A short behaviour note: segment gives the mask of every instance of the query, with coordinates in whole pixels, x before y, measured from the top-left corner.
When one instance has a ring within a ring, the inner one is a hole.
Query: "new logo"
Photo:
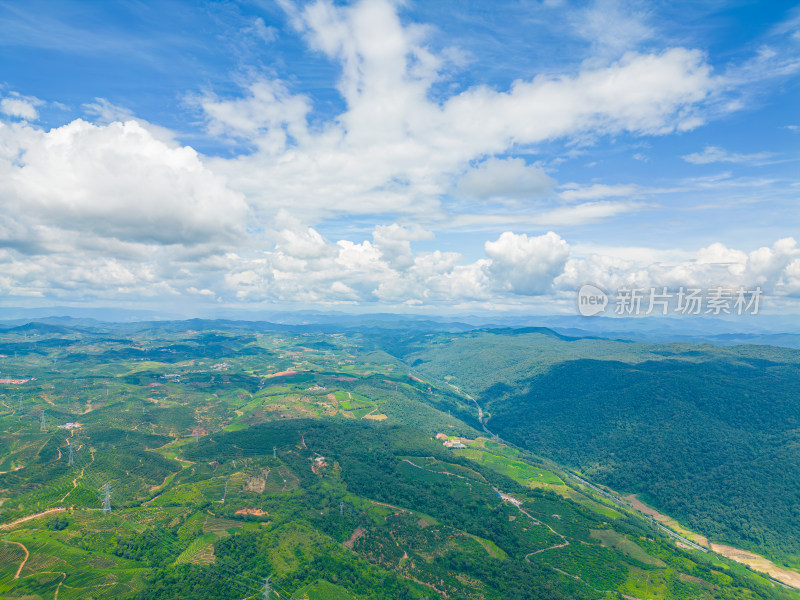
[[[608,295],[601,289],[591,284],[585,284],[580,289],[578,293],[578,307],[579,313],[583,316],[594,316],[603,312],[608,304]]]

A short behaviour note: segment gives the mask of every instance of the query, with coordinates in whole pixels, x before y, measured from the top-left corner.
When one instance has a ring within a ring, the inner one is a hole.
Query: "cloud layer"
[[[641,41],[654,35],[645,15],[618,21],[619,3],[598,2],[569,22],[591,37],[594,57],[558,72],[534,73],[499,86],[455,80],[468,56],[456,49],[434,44],[433,28],[404,21],[395,1],[365,0],[345,7],[323,0],[299,6],[281,2],[294,31],[310,48],[339,69],[337,88],[343,109],[320,119],[319,99],[266,69],[251,69],[239,77],[240,90],[188,91],[184,105],[198,114],[206,138],[231,150],[205,156],[174,133],[97,97],[83,104],[87,116],[50,129],[37,124],[46,102],[14,92],[2,92],[0,131],[0,292],[8,296],[78,301],[123,298],[187,298],[225,303],[444,305],[476,303],[517,306],[544,298],[558,299],[588,281],[609,289],[626,285],[761,285],[773,295],[800,295],[800,257],[792,237],[755,250],[729,248],[715,239],[673,261],[584,250],[570,229],[604,222],[656,206],[655,197],[675,189],[639,183],[559,183],[558,163],[546,151],[547,144],[560,144],[578,157],[600,139],[657,137],[691,132],[735,106],[722,107],[733,78],[715,73],[704,51],[676,45],[647,50]],[[703,151],[681,155],[692,165],[749,164],[772,158],[770,153],[732,153],[708,144]],[[256,32],[269,44],[279,36],[258,19]],[[462,231],[472,231],[468,245],[445,242]],[[347,235],[326,235],[335,225]]]

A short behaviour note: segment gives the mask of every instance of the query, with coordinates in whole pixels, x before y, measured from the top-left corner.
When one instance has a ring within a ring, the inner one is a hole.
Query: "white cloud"
[[[714,243],[696,252],[694,257],[681,260],[668,260],[668,254],[649,251],[639,252],[606,252],[571,258],[566,264],[563,274],[556,278],[555,285],[559,290],[575,291],[584,283],[593,283],[608,291],[613,291],[624,287],[633,288],[667,287],[673,291],[681,287],[688,288],[710,289],[720,286],[731,289],[760,287],[765,294],[775,296],[800,294],[797,277],[800,258],[800,249],[793,238],[785,238],[777,241],[772,247],[762,247],[748,253],[727,247],[720,243]],[[652,260],[660,255],[663,260]]]
[[[593,44],[593,57],[608,55],[618,56],[625,51],[639,47],[642,42],[652,39],[655,33],[652,27],[647,24],[648,15],[640,9],[637,2],[618,0],[596,0],[586,8],[575,13],[571,20],[576,33]]]
[[[276,249],[280,252],[291,257],[299,259],[314,259],[334,255],[333,249],[328,243],[314,228],[303,226],[299,221],[283,210],[277,217],[275,223],[282,228],[273,234],[276,244]]]
[[[747,154],[731,153],[719,147],[713,146],[706,146],[702,153],[694,153],[682,156],[684,161],[694,164],[708,164],[721,162],[736,163],[751,163],[756,164],[769,159],[773,156],[771,153],[765,152]]]
[[[265,43],[272,43],[278,38],[278,31],[273,27],[267,26],[262,18],[258,17],[253,20],[251,25],[243,29],[243,34],[251,34],[255,36]]]
[[[795,239],[790,237],[781,239],[775,242],[772,247],[761,247],[749,253],[746,262],[733,271],[749,284],[761,285],[768,291],[781,291],[785,284],[784,277],[786,270],[800,255],[800,250]]]
[[[641,196],[644,190],[641,186],[630,184],[613,185],[601,184],[594,184],[586,186],[582,186],[575,184],[571,184],[563,187],[569,188],[559,194],[562,199],[569,202],[577,201],[596,200],[612,197],[626,197]]]
[[[561,274],[570,254],[569,245],[553,231],[539,237],[529,237],[525,234],[515,234],[511,232],[504,232],[496,242],[486,242],[485,250],[492,263],[487,268],[501,288],[517,294],[528,295],[544,294],[551,289],[554,278]]]
[[[445,216],[448,208],[442,202],[458,177],[468,171],[471,162],[505,152],[516,145],[625,132],[660,135],[701,125],[703,104],[720,84],[701,52],[676,47],[656,54],[629,53],[607,67],[585,68],[574,74],[540,76],[514,82],[505,91],[478,85],[433,101],[431,87],[443,79],[449,55],[434,53],[427,44],[428,29],[415,25],[403,26],[394,3],[384,0],[370,0],[343,7],[321,0],[300,9],[284,2],[294,22],[313,47],[341,65],[342,73],[338,86],[347,108],[322,126],[309,127],[310,98],[292,93],[286,83],[261,77],[247,85],[244,98],[226,99],[209,93],[191,100],[205,111],[210,132],[252,143],[257,151],[233,160],[213,159],[206,161],[213,170],[226,175],[232,187],[248,196],[257,210],[267,214],[281,209],[300,210],[312,221],[343,214],[372,214]],[[459,189],[475,198],[519,198],[545,193],[552,184],[544,173],[515,159],[489,158],[464,178]]]
[[[607,52],[602,59],[565,72],[521,78],[507,86],[442,87],[458,52],[432,50],[430,29],[401,22],[396,1],[366,0],[346,7],[320,0],[298,8],[282,2],[309,44],[342,68],[338,86],[345,108],[325,122],[312,121],[313,100],[283,81],[261,75],[246,81],[240,96],[222,97],[210,91],[187,100],[202,111],[208,132],[249,151],[233,158],[206,157],[176,142],[172,133],[144,121],[101,98],[82,107],[97,123],[79,120],[48,131],[15,119],[36,120],[38,99],[11,94],[0,100],[0,111],[12,118],[0,123],[0,289],[6,295],[58,298],[170,297],[180,293],[221,302],[452,304],[476,302],[524,303],[589,280],[609,288],[616,285],[753,283],[779,294],[798,293],[800,270],[797,246],[791,238],[749,253],[716,243],[678,258],[647,249],[631,254],[629,247],[578,253],[557,233],[531,234],[553,228],[586,225],[648,207],[637,199],[664,191],[631,184],[559,185],[537,163],[505,155],[512,152],[536,153],[534,146],[557,140],[586,144],[600,136],[668,134],[700,126],[721,88],[731,82],[715,76],[702,51],[671,47],[659,52],[627,51],[650,33],[645,13],[617,22],[625,5],[607,0],[593,3],[586,14],[589,39]],[[476,248],[464,248],[465,254],[431,249],[432,228],[512,229]],[[321,220],[363,214],[376,224],[369,239],[326,239]],[[684,157],[691,162],[742,162],[765,159],[765,154],[732,154],[710,146],[704,152]],[[269,42],[275,34],[257,19],[249,33]]]
[[[38,107],[44,104],[43,100],[30,96],[24,96],[14,92],[0,100],[0,112],[8,116],[30,121],[34,121],[38,119]]]
[[[712,264],[716,263],[725,264],[742,264],[746,262],[747,258],[746,253],[736,250],[728,248],[720,243],[715,243],[698,251],[696,259],[699,264]]]
[[[555,181],[545,173],[543,169],[531,165],[527,165],[523,159],[517,158],[498,159],[493,157],[482,162],[465,173],[460,179],[456,188],[457,194],[481,200],[513,201],[530,199],[548,195],[555,185]]]
[[[311,107],[309,99],[303,96],[291,94],[285,85],[279,81],[262,79],[251,83],[247,88],[248,96],[233,100],[221,100],[212,95],[192,97],[189,101],[200,106],[207,117],[209,131],[212,135],[227,136],[246,139],[259,145],[263,150],[273,152],[285,149],[290,137],[297,141],[307,141],[306,118]]]
[[[794,259],[787,265],[783,271],[781,285],[782,291],[791,296],[800,297],[800,259]]]
[[[114,104],[106,100],[108,99],[96,97],[93,102],[83,104],[82,107],[89,116],[94,117],[94,121],[104,124],[108,124],[117,121],[123,122],[128,121],[135,120],[135,116],[131,110]]]
[[[379,249],[383,257],[393,268],[404,269],[414,264],[414,259],[410,241],[433,240],[433,233],[425,230],[418,225],[408,228],[394,223],[388,226],[378,225],[373,232],[374,245]]]
[[[513,212],[488,214],[484,213],[467,213],[458,215],[439,225],[444,228],[470,228],[475,229],[496,228],[502,226],[518,226],[522,225],[538,228],[552,228],[585,225],[602,221],[624,213],[638,211],[644,209],[647,205],[639,202],[617,201],[599,201],[552,208],[529,213]]]
[[[163,143],[135,121],[98,126],[78,119],[69,124],[46,132],[21,124],[0,124],[0,195],[6,228],[13,227],[17,232],[28,231],[30,236],[43,227],[79,232],[83,235],[133,242],[167,244],[200,244],[212,241],[230,241],[243,233],[248,208],[241,195],[228,189],[222,179],[205,168],[193,148]]]

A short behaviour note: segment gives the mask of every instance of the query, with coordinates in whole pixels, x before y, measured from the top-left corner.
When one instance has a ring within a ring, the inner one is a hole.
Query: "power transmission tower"
[[[69,447],[68,466],[73,466],[74,464],[74,452],[72,444],[70,444]]]
[[[18,408],[21,415],[24,411],[22,399],[20,398]]]
[[[262,589],[264,596],[264,600],[269,600],[271,595],[271,591],[272,591],[270,582],[272,575],[271,575],[264,579],[264,583]]]
[[[343,515],[344,502],[340,502],[340,516]]]
[[[110,483],[106,483],[102,488],[104,493],[103,508],[102,506],[103,513],[107,514],[111,512],[111,487]]]
[[[40,424],[40,432],[45,432],[47,431],[46,420],[46,412],[44,409],[41,411]]]
[[[276,446],[274,446],[273,449],[273,458],[276,458]]]

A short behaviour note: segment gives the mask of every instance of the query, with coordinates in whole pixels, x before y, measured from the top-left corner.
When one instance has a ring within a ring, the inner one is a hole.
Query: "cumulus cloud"
[[[46,131],[21,124],[0,124],[0,187],[6,231],[32,235],[37,228],[47,227],[125,241],[164,244],[193,244],[230,240],[243,233],[248,208],[241,194],[228,190],[223,179],[206,169],[194,149],[160,141],[135,121],[115,122],[101,127],[77,119],[68,125]]]
[[[743,264],[747,262],[747,257],[746,253],[733,249],[728,248],[724,245],[720,243],[715,243],[698,251],[696,259],[697,263],[702,264]]]
[[[273,234],[276,244],[276,249],[280,252],[291,257],[304,260],[324,257],[332,254],[332,248],[319,232],[310,227],[303,226],[300,221],[283,210],[276,219],[276,224],[282,228]]]
[[[438,251],[414,253],[403,248],[399,254],[386,253],[386,243],[430,238],[428,232],[394,225],[377,229],[373,234],[375,242],[343,240],[332,242],[323,240],[311,229],[308,234],[325,246],[324,250],[312,254],[300,252],[290,255],[281,238],[272,250],[261,257],[229,256],[226,265],[225,285],[228,295],[250,302],[300,300],[320,304],[353,303],[424,304],[430,305],[489,300],[499,293],[524,296],[545,293],[561,270],[569,254],[569,245],[556,234],[533,237],[508,233],[485,245],[486,257],[465,264],[460,253]]]
[[[411,241],[430,240],[434,237],[432,232],[424,230],[421,226],[404,227],[394,223],[388,226],[378,225],[373,232],[374,245],[379,249],[383,257],[393,268],[404,269],[415,263],[411,247]]]
[[[572,258],[566,263],[563,273],[555,279],[555,288],[572,292],[585,283],[593,283],[609,291],[625,288],[635,288],[666,287],[671,290],[686,288],[710,289],[720,287],[731,289],[754,289],[758,286],[766,295],[781,296],[797,296],[800,292],[797,278],[800,250],[794,237],[777,240],[771,247],[761,247],[748,253],[717,242],[697,251],[691,259],[652,261],[654,254],[647,252],[643,259],[627,259],[620,256],[599,252]]]
[[[504,232],[496,242],[486,242],[485,247],[486,254],[491,260],[489,271],[501,289],[524,295],[536,295],[548,292],[551,288],[554,278],[561,274],[570,254],[569,245],[559,236],[552,232],[536,237],[529,237],[525,234],[515,234],[511,232]]]
[[[768,291],[776,291],[780,292],[785,285],[784,275],[787,275],[786,271],[800,254],[800,250],[795,239],[790,237],[781,239],[775,242],[772,247],[761,247],[749,253],[746,262],[731,271],[749,283],[763,286]]]

